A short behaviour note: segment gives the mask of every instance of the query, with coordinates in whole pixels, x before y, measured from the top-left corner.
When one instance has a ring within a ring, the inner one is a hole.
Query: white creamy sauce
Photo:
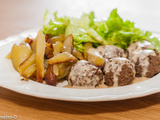
[[[104,72],[107,73],[111,72],[111,71],[115,74],[113,76],[113,80],[114,84],[113,87],[117,87],[118,85],[118,76],[119,76],[122,69],[122,66],[126,64],[127,64],[127,66],[131,68],[134,72],[135,74],[134,64],[129,61],[128,59],[124,58],[116,58],[112,59],[110,62],[110,60],[106,60],[105,67],[104,68]]]
[[[113,45],[108,45],[104,46],[101,46],[97,47],[97,51],[98,51],[100,55],[106,59],[108,59],[116,57],[120,57],[120,54],[122,54],[122,57],[126,57],[124,54],[124,50],[120,48]]]
[[[72,81],[73,85],[78,86],[96,86],[96,85],[100,80],[99,76],[98,75],[94,75],[97,69],[98,69],[97,67],[92,65],[93,64],[87,64],[86,66],[86,63],[90,63],[84,60],[80,60],[82,61],[78,61],[75,66],[71,69],[71,71],[69,75],[69,79]],[[69,82],[68,80],[69,84],[71,84],[70,81]]]
[[[100,51],[96,51],[98,50],[94,48],[90,48],[87,52],[87,53],[100,57],[102,57],[99,52]]]
[[[154,47],[150,42],[146,41],[141,42],[137,41],[137,42],[131,44],[127,49],[129,53],[129,59],[131,59],[132,55],[133,52],[137,52],[145,49],[154,49]]]
[[[133,84],[138,83],[146,80],[150,78],[144,77],[136,77],[133,81],[132,85]]]
[[[94,89],[103,88],[107,88],[118,87],[116,86],[112,86],[110,87],[105,84],[104,85],[104,81],[103,83],[96,87],[90,86],[91,87],[85,86],[86,87],[82,86],[76,86],[64,85],[63,87],[67,88],[71,88],[82,89]],[[136,77],[133,81],[132,85],[133,84],[138,83],[146,80],[150,78],[142,77]]]
[[[131,44],[127,49],[129,52],[138,51],[139,51],[143,49],[150,49],[148,48],[153,49],[154,49],[154,47],[150,42],[146,41],[141,42],[137,41],[137,42]]]

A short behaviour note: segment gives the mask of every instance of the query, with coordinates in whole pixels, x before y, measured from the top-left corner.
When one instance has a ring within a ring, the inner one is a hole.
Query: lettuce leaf
[[[54,21],[50,20],[47,25],[46,23],[45,25],[45,22],[47,19],[49,12],[48,11],[48,9],[44,15],[43,20],[43,33],[45,34],[49,34],[53,36],[62,35],[60,34],[65,34],[65,30],[69,22],[66,17],[64,18],[58,18],[57,16],[57,12],[54,13],[55,20]]]
[[[115,45],[124,49],[125,49],[132,43],[136,41],[140,41],[147,40],[152,43],[159,52],[160,52],[160,41],[156,38],[151,38],[151,33],[147,31],[148,32],[144,32],[138,28],[136,28],[134,22],[132,22],[128,20],[124,21],[117,13],[117,9],[113,9],[110,14],[109,18],[107,20],[97,21],[96,22],[94,12],[90,12],[89,14],[84,13],[79,19],[77,18],[65,17],[67,16],[62,17],[58,17],[56,12],[52,15],[54,15],[54,21],[50,20],[46,25],[45,22],[46,20],[48,15],[48,11],[44,14],[43,21],[43,30],[44,34],[49,34],[53,36],[58,36],[56,35],[65,34],[67,37],[69,34],[73,34],[74,42],[74,47],[78,50],[82,52],[84,48],[83,46],[85,42],[90,42],[92,43],[94,47],[96,47],[100,45],[104,45],[108,44]]]

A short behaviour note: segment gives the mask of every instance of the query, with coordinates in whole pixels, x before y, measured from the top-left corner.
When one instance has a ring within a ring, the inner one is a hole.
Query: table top
[[[102,119],[132,120],[143,119],[148,120],[158,120],[160,117],[160,93],[140,98],[133,99],[120,101],[100,102],[92,102],[90,103],[74,102],[53,100],[38,98],[21,94],[8,90],[5,88],[0,87],[0,119],[1,120],[2,118],[1,116],[17,116],[17,120],[59,120],[70,119],[68,120],[77,119],[86,119],[91,120],[97,119],[104,120]],[[104,13],[100,14],[102,11],[106,11],[108,14],[112,9],[117,7],[123,17],[127,19],[131,19],[137,23],[136,25],[143,29],[159,32],[160,24],[158,24],[160,19],[160,15],[158,16],[160,9],[158,6],[160,3],[158,0],[153,0],[149,2],[143,0],[140,2],[136,0],[128,2],[127,0],[120,0],[122,1],[114,0],[113,1],[93,0],[90,4],[90,0],[83,0],[79,1],[71,0],[64,1],[66,0],[47,0],[43,1],[33,0],[16,0],[12,1],[6,0],[0,0],[0,38],[1,40],[7,37],[24,31],[25,30],[33,28],[41,27],[42,23],[42,18],[46,8],[47,8],[52,12],[57,10],[60,15],[80,16],[81,12],[88,12],[94,10],[97,16],[100,17],[104,16]],[[145,21],[146,24],[142,23]]]

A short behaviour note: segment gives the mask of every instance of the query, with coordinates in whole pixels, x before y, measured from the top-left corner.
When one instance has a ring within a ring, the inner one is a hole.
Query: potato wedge
[[[31,38],[27,37],[24,41],[24,42],[29,44],[30,46],[32,44],[33,40]]]
[[[43,82],[44,72],[44,60],[45,48],[46,44],[45,41],[45,37],[41,29],[38,33],[36,41],[36,59],[37,73],[37,81],[41,83]]]
[[[17,71],[19,71],[18,68],[19,70],[19,65],[31,55],[32,51],[28,43],[20,43],[22,44],[17,45],[19,44],[14,44],[11,51],[12,62],[14,67]]]
[[[11,56],[11,52],[7,54],[5,58],[9,59],[13,58]]]
[[[59,74],[60,75],[56,76],[57,80],[61,79],[67,76],[72,65],[73,64],[75,63],[62,63],[58,65],[59,69]]]
[[[36,71],[37,67],[36,69],[36,64],[33,64],[27,68],[23,73],[22,76],[24,76],[24,77],[29,79],[31,77],[29,76],[33,76],[31,75]]]
[[[85,60],[85,59],[80,51],[79,51],[75,49],[73,49],[72,54],[73,55],[79,59],[81,60]]]
[[[46,61],[50,64],[56,64],[70,62],[76,62],[79,60],[71,54],[66,52],[62,52],[64,53],[60,53]]]
[[[36,39],[33,39],[32,43],[30,45],[33,53],[37,52],[36,51]]]
[[[45,75],[45,82],[49,85],[51,85],[56,86],[57,80],[55,74],[53,72],[53,65],[49,64]]]
[[[63,43],[64,47],[63,45],[63,50],[61,51],[65,52],[72,53],[73,47],[74,47],[73,44],[73,35],[71,33],[70,35],[66,37],[65,41]]]
[[[104,62],[105,62],[103,58],[104,57],[101,57],[97,51],[95,50],[97,49],[91,48],[87,51],[88,55],[88,61],[95,65],[96,66],[100,67],[104,66]]]
[[[53,65],[53,71],[56,76],[59,75],[59,67],[56,63],[56,65]]]
[[[56,36],[48,39],[47,42],[48,43],[56,43],[57,41],[64,42],[65,38],[66,39],[65,35],[58,35],[60,36]]]
[[[63,46],[62,42],[58,41],[57,41],[54,46],[54,51],[53,52],[54,56],[60,53],[63,47]]]
[[[36,62],[36,53],[34,53],[30,56],[24,61],[19,65],[19,72],[21,76],[23,72],[30,66]]]
[[[46,48],[49,50],[53,50],[54,45],[51,43],[46,43]]]
[[[57,41],[54,46],[54,51],[53,52],[54,56],[60,53],[63,47],[63,43],[59,41]],[[58,65],[54,65],[53,67],[53,71],[56,76],[59,75],[59,69]]]
[[[86,60],[87,58],[88,60],[88,52],[87,51],[91,48],[93,48],[92,45],[93,44],[89,42],[84,44],[84,49],[83,54]]]

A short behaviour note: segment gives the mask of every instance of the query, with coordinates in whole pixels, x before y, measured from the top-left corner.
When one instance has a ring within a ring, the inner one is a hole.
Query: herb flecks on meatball
[[[103,74],[100,68],[97,67],[93,65],[87,61],[83,60],[78,61],[76,64],[75,63],[72,67],[68,77],[68,82],[70,86],[92,86],[94,87],[99,86],[103,79]]]
[[[114,87],[127,85],[130,84],[131,84],[135,77],[135,66],[132,62],[125,58],[115,58],[111,59],[106,59],[106,64],[105,62],[104,70],[103,70],[105,74],[105,83],[109,86],[114,86]]]

